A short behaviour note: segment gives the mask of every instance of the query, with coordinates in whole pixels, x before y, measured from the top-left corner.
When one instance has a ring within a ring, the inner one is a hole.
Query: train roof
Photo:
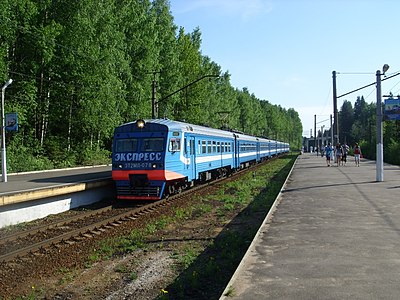
[[[168,127],[169,131],[173,131],[192,132],[197,134],[206,135],[216,135],[222,137],[232,138],[235,134],[239,139],[245,140],[252,141],[266,141],[264,142],[274,141],[269,139],[258,137],[248,135],[231,131],[217,129],[209,127],[198,125],[191,124],[184,122],[167,119],[146,119],[145,122],[148,123],[152,123],[164,125]],[[136,121],[132,122],[121,125],[122,126],[135,123]]]

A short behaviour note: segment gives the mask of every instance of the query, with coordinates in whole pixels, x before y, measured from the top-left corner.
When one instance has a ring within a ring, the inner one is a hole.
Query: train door
[[[256,147],[255,146],[256,150],[256,161],[259,162],[260,162],[261,158],[260,149],[260,143],[258,138],[257,137]]]
[[[234,150],[233,148],[234,152],[234,166],[236,169],[239,168],[240,164],[239,159],[239,143],[238,138],[237,140],[238,135],[234,134]]]
[[[190,181],[196,179],[196,168],[195,147],[195,137],[193,136],[186,136],[185,139],[185,157],[187,162],[186,167],[188,171],[188,175]]]

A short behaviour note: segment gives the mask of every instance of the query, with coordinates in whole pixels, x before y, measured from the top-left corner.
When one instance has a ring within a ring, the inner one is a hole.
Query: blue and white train
[[[124,124],[116,128],[114,134],[112,161],[112,177],[116,184],[117,194],[117,199],[138,200],[157,200],[192,186],[197,182],[202,182],[228,175],[236,170],[241,169],[274,156],[289,152],[289,144],[268,139],[251,136],[240,133],[216,129],[165,119],[140,120]]]

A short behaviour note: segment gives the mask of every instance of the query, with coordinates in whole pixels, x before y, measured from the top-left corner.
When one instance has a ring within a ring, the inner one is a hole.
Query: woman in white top
[[[355,143],[354,149],[353,149],[355,160],[355,165],[359,167],[360,160],[361,154],[361,149],[358,144],[359,143]]]

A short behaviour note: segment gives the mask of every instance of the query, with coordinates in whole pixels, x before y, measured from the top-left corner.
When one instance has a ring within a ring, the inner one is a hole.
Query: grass
[[[155,234],[169,225],[183,223],[192,218],[198,218],[206,214],[215,213],[214,217],[221,223],[231,219],[230,214],[237,214],[232,222],[225,227],[216,238],[210,241],[187,241],[175,249],[173,255],[175,262],[174,268],[179,274],[175,281],[163,289],[157,299],[215,299],[220,296],[237,267],[279,192],[297,156],[293,155],[277,159],[262,167],[255,172],[250,172],[238,181],[223,184],[217,193],[206,198],[196,199],[190,206],[183,208],[176,208],[170,216],[166,215],[147,224],[144,228],[132,231],[128,236],[116,237],[105,241],[98,246],[88,258],[90,264],[101,259],[132,252],[138,249],[143,249],[151,246],[146,243],[146,237]],[[126,274],[130,280],[135,280],[138,275],[119,265],[115,271]],[[153,246],[159,249],[163,247],[163,238],[159,243]],[[234,295],[234,290],[228,290],[229,295]],[[234,225],[236,221],[240,226]]]
[[[297,156],[288,156],[273,161],[254,173],[250,173],[240,180],[223,185],[217,194],[208,197],[209,201],[214,200],[220,201],[223,205],[219,208],[217,213],[220,220],[224,220],[229,212],[235,209],[241,209],[241,211],[235,218],[241,225],[238,231],[234,226],[227,226],[212,243],[211,243],[192,261],[193,257],[181,266],[184,268],[176,280],[166,288],[168,294],[161,295],[156,299],[218,299],[237,267],[248,248],[256,233],[278,194]],[[228,296],[234,296],[234,291],[232,287],[227,291]]]

